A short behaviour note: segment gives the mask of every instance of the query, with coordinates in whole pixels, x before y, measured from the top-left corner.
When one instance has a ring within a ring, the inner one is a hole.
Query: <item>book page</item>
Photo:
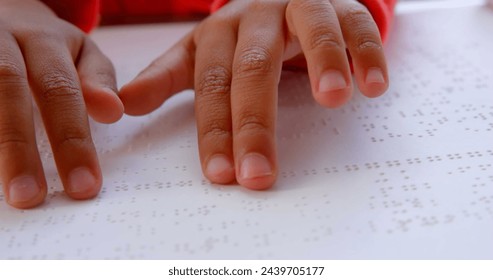
[[[346,106],[336,109],[325,109],[313,102],[307,76],[303,73],[284,73],[279,89],[278,142],[280,173],[275,187],[266,191],[250,191],[236,185],[223,186],[210,184],[202,174],[199,162],[193,106],[193,92],[188,91],[173,97],[154,113],[141,117],[124,117],[120,122],[110,125],[91,123],[94,140],[98,150],[104,176],[103,190],[97,198],[87,201],[73,201],[63,193],[48,143],[38,118],[38,141],[49,183],[49,194],[43,206],[29,210],[18,210],[8,206],[0,194],[0,258],[5,259],[420,259],[493,259],[493,100],[493,10],[481,7],[401,14],[397,16],[389,42],[386,46],[391,74],[391,86],[387,94],[378,99],[368,99],[355,92],[354,97]],[[127,82],[156,57],[194,27],[192,23],[102,28],[92,35],[102,49],[116,64],[120,85]]]

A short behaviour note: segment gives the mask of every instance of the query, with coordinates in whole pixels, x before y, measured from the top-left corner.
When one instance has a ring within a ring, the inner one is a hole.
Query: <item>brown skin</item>
[[[203,21],[187,36],[157,59],[132,81],[121,89],[120,97],[125,106],[125,112],[130,115],[143,115],[155,110],[172,95],[186,89],[195,89],[196,95],[195,103],[200,157],[204,174],[212,182],[222,184],[230,183],[236,180],[243,186],[252,189],[266,189],[274,184],[278,171],[276,155],[275,126],[278,84],[283,64],[293,58],[305,55],[315,101],[329,108],[341,106],[350,99],[352,91],[350,66],[346,51],[346,46],[352,56],[357,85],[365,96],[376,97],[384,93],[388,87],[388,74],[382,44],[377,27],[367,9],[355,0],[263,0],[259,1],[233,1]]]
[[[0,176],[8,204],[18,208],[30,208],[41,204],[46,196],[47,185],[36,143],[32,113],[33,99],[40,109],[56,162],[66,193],[74,199],[88,199],[97,195],[102,185],[102,177],[87,118],[88,114],[97,121],[109,123],[119,120],[123,113],[123,104],[128,115],[146,114],[158,108],[167,98],[185,89],[193,88],[197,92],[195,101],[200,157],[205,176],[214,183],[226,184],[236,180],[243,186],[253,189],[270,188],[276,180],[278,167],[276,158],[275,125],[278,84],[282,67],[293,58],[305,57],[315,100],[326,107],[336,107],[345,103],[352,94],[351,76],[346,47],[351,52],[357,84],[367,97],[380,96],[388,88],[388,74],[382,46],[376,25],[366,8],[354,0],[280,0],[232,1],[221,10],[205,19],[189,34],[171,49],[158,58],[133,81],[122,88],[118,99],[113,65],[85,34],[72,25],[58,18],[48,7],[36,0],[0,0],[0,126]]]
[[[96,196],[101,188],[102,177],[87,118],[87,111],[95,119],[102,122],[115,122],[123,115],[123,106],[116,94],[116,86],[114,70],[111,63],[85,34],[74,26],[60,19],[47,7],[39,1],[31,0],[0,0],[0,102],[0,175],[5,195],[9,204],[17,208],[29,208],[42,204],[47,192],[47,185],[35,138],[32,108],[34,99],[40,110],[52,148],[60,176],[67,194],[74,199],[86,199]]]

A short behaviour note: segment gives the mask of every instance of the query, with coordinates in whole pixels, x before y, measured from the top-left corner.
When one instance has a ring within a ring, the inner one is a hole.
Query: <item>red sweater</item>
[[[99,17],[122,15],[136,16],[151,15],[171,15],[206,14],[215,11],[228,2],[228,0],[63,0],[41,0],[56,12],[58,16],[76,25],[87,33],[96,26],[99,21]],[[358,0],[362,3],[370,10],[380,30],[383,39],[386,40],[392,20],[394,7],[397,0]]]

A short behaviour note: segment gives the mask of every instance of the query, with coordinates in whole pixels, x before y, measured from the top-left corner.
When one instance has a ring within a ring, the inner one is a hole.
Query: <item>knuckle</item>
[[[0,57],[0,81],[2,84],[7,83],[20,83],[25,81],[26,79],[24,71],[19,66],[14,63],[10,62],[9,58],[4,58]]]
[[[253,132],[268,131],[270,128],[266,119],[267,118],[260,116],[262,115],[251,113],[245,113],[241,115],[240,115],[239,119],[238,124],[239,131],[245,132]]]
[[[268,74],[273,72],[272,65],[272,55],[267,49],[260,46],[253,46],[247,48],[242,51],[237,63],[235,71],[236,74],[245,75],[261,75]]]
[[[358,42],[356,47],[356,51],[359,52],[363,52],[367,50],[371,50],[375,49],[379,50],[383,48],[382,47],[381,44],[373,39],[363,35],[357,40]]]
[[[21,37],[29,39],[32,42],[58,42],[62,43],[71,42],[77,42],[80,46],[82,42],[85,35],[84,35],[83,31],[74,25],[65,23],[62,19],[56,26],[49,25],[41,24],[37,26],[27,25],[29,26],[24,26],[15,32]],[[60,19],[54,19],[58,21]]]
[[[85,34],[82,30],[75,25],[71,24],[64,24],[63,26],[64,30],[63,31],[68,35],[70,39],[77,40],[82,45],[84,39],[86,35]]]
[[[303,15],[309,15],[310,18],[308,32],[305,41],[307,51],[312,51],[320,48],[325,49],[329,48],[330,49],[345,48],[345,47],[339,27],[332,24],[328,24],[326,10],[323,6],[328,4],[324,1],[316,1],[294,0],[287,7],[292,11],[299,11]]]
[[[375,33],[373,28],[374,24],[369,24],[373,22],[372,17],[366,8],[362,7],[358,5],[354,5],[347,8],[342,12],[341,20],[343,25],[351,28],[353,35],[349,38],[350,44],[352,44],[356,51],[364,51],[370,49],[381,49],[382,47],[379,41],[379,35]]]
[[[13,126],[7,126],[0,129],[0,148],[1,154],[3,154],[14,149],[20,149],[18,148],[26,149],[27,146],[29,146],[29,142],[26,138],[22,133],[22,132],[17,129],[15,125]]]
[[[81,91],[77,83],[72,80],[69,76],[63,73],[50,73],[45,75],[42,79],[40,92],[42,100],[50,100],[64,96],[69,96],[71,97],[80,95]]]
[[[221,66],[210,66],[203,72],[199,79],[197,86],[197,94],[200,96],[204,96],[220,94],[225,94],[230,92],[231,75],[230,71],[225,68]]]
[[[61,136],[57,140],[57,144],[52,147],[58,152],[68,150],[72,150],[73,147],[87,147],[91,142],[90,134],[86,131],[82,129],[73,128],[69,128],[64,130]]]
[[[346,25],[347,26],[363,26],[368,24],[368,23],[373,21],[371,14],[369,13],[367,9],[359,5],[352,5],[343,10],[341,16],[340,16],[342,24]]]
[[[213,30],[217,30],[215,29],[222,26],[228,26],[233,21],[232,17],[228,14],[220,13],[216,13],[218,14],[214,14],[214,16],[207,18],[204,22],[204,29],[206,30],[210,28]]]
[[[247,3],[246,4],[247,10],[254,12],[260,12],[268,10],[271,8],[286,7],[289,2],[290,1],[280,0],[255,0],[253,1],[243,1]]]
[[[201,133],[203,139],[210,138],[214,139],[215,138],[219,138],[230,137],[231,135],[231,130],[226,127],[221,121],[213,121],[202,130]]]
[[[344,45],[341,39],[339,34],[323,25],[324,26],[317,26],[311,29],[308,38],[309,38],[308,47],[310,51],[317,49],[326,49],[328,48],[333,49],[344,48]]]
[[[24,38],[29,42],[58,42],[63,41],[66,39],[62,36],[66,35],[62,28],[57,30],[53,30],[53,28],[48,28],[45,26],[38,25],[40,26],[23,26],[19,28],[16,32],[20,38]]]
[[[311,15],[320,14],[321,9],[321,5],[327,4],[322,1],[315,1],[297,0],[293,0],[289,2],[289,6],[292,11],[297,10],[302,11],[303,14],[309,14]]]

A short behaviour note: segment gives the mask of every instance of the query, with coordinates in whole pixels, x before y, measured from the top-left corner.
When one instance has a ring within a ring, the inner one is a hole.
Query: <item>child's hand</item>
[[[99,191],[102,183],[100,167],[91,137],[86,110],[98,121],[111,122],[118,120],[123,113],[123,107],[115,92],[116,85],[113,66],[109,61],[87,37],[79,29],[60,19],[46,6],[36,0],[0,0],[0,174],[7,202],[16,208],[27,208],[36,206],[44,200],[47,190],[47,185],[37,147],[33,122],[32,96],[39,107],[52,148],[61,180],[68,195],[76,199],[85,199],[95,196]]]
[[[203,170],[207,178],[213,182],[224,184],[237,180],[241,185],[253,189],[263,189],[272,186],[275,181],[277,173],[275,126],[278,84],[283,63],[304,54],[306,58],[313,94],[317,102],[326,107],[338,107],[348,101],[352,93],[351,72],[346,47],[351,55],[357,83],[361,91],[368,97],[380,96],[388,88],[388,74],[381,41],[377,27],[367,9],[356,0],[274,0],[240,1],[233,1],[205,20],[175,46],[157,59],[133,81],[121,89],[120,96],[125,106],[125,112],[132,115],[146,114],[157,108],[170,96],[180,91],[194,87],[196,94],[195,104],[200,155]]]

